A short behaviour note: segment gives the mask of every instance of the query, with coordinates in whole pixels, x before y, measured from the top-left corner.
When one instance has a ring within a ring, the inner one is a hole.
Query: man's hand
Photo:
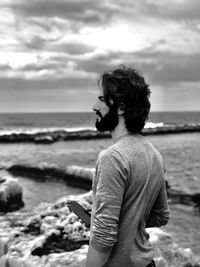
[[[86,267],[100,267],[104,266],[104,265],[107,261],[109,257],[111,251],[109,248],[108,252],[99,252],[99,251],[95,249],[90,245],[88,251]]]

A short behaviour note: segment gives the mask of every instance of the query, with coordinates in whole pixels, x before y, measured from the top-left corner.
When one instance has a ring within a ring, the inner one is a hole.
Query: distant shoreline
[[[53,114],[57,113],[57,114],[61,113],[59,114],[80,113],[87,113],[92,114],[95,112],[89,111],[82,111],[76,110],[78,111],[41,111],[37,112],[39,111],[35,111],[29,112],[30,111],[22,112],[2,112],[1,110],[0,115],[3,114]],[[200,113],[200,110],[172,110],[168,111],[162,110],[164,111],[150,111],[150,115],[152,113]]]
[[[0,131],[0,143],[9,143],[28,142],[32,142],[38,144],[48,144],[53,143],[59,141],[84,140],[95,139],[109,138],[111,134],[107,132],[101,133],[93,129],[89,128],[79,127],[80,128],[68,129],[36,129],[30,130]],[[152,124],[152,127],[146,128],[143,130],[142,135],[158,135],[180,133],[185,133],[200,132],[200,123],[192,123],[188,124],[179,124],[175,125],[171,124]]]

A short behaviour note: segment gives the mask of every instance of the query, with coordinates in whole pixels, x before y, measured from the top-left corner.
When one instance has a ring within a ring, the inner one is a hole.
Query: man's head
[[[104,72],[100,78],[98,83],[100,88],[100,95],[96,104],[94,110],[100,117],[96,124],[97,129],[101,131],[110,131],[114,130],[118,123],[119,116],[122,115],[124,119],[127,130],[131,133],[140,133],[142,130],[148,117],[150,106],[149,98],[150,94],[150,90],[144,79],[136,70],[131,68],[127,68],[124,66],[120,66],[119,68],[108,72]]]

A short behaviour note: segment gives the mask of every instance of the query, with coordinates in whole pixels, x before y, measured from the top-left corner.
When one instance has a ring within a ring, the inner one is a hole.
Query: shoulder
[[[128,163],[122,155],[116,150],[112,147],[109,147],[109,148],[100,152],[97,162],[96,167],[96,180],[100,180],[105,182],[105,184],[109,181],[110,184],[115,184],[117,183],[123,186],[125,185],[127,180],[129,176],[130,169]]]
[[[120,155],[119,151],[117,150],[112,146],[100,152],[99,155],[98,159],[101,160],[109,160],[114,158],[118,158]]]
[[[100,152],[99,155],[97,163],[99,165],[103,165],[109,167],[107,168],[112,168],[112,167],[116,168],[116,166],[117,166],[128,169],[128,162],[126,158],[125,157],[124,153],[123,153],[114,145]]]

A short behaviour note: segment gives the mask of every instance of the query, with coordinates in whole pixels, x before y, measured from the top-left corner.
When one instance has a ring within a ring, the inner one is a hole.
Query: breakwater
[[[83,140],[97,139],[106,138],[110,138],[110,133],[106,132],[102,134],[94,129],[86,128],[84,129],[77,130],[59,129],[45,129],[41,130],[41,129],[36,130],[24,131],[22,130],[18,131],[14,131],[0,132],[0,143],[7,143],[28,142],[32,142],[38,144],[48,144],[59,141]],[[188,123],[186,124],[165,124],[159,125],[155,127],[149,127],[143,129],[142,135],[156,135],[180,133],[185,133],[200,132],[200,123]]]

